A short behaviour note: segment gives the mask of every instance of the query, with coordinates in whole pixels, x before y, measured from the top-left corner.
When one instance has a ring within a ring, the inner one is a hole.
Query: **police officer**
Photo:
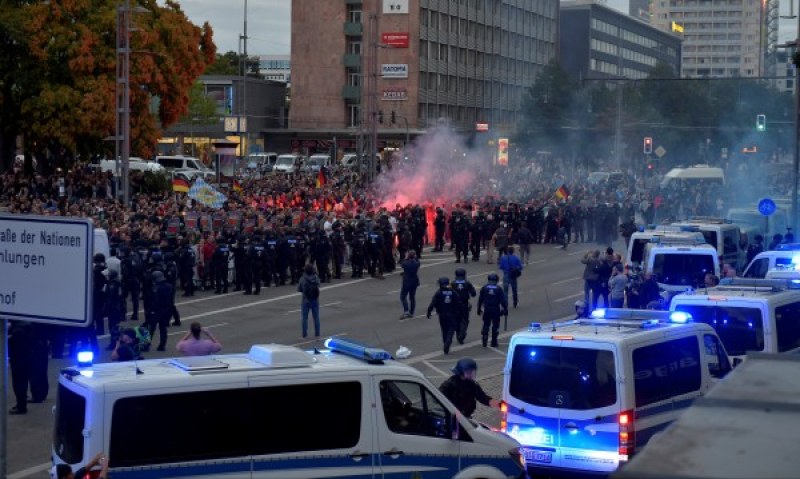
[[[397,243],[399,256],[401,260],[406,259],[407,253],[412,247],[413,236],[407,225],[403,223],[398,234],[398,239]]]
[[[252,294],[259,295],[261,289],[262,277],[266,268],[266,257],[265,248],[260,236],[256,235],[248,246],[246,253],[244,285],[245,289],[244,294],[248,295]]]
[[[246,238],[242,235],[240,235],[235,243],[231,247],[231,254],[233,255],[234,263],[234,291],[237,292],[242,290],[243,288],[245,272],[245,254],[248,246],[246,243]]]
[[[342,272],[342,268],[347,249],[342,224],[337,219],[332,226],[333,229],[330,237],[331,243],[331,253],[333,269],[333,277],[336,279],[341,279]]]
[[[319,277],[321,282],[326,283],[331,281],[331,276],[329,267],[332,247],[329,239],[327,235],[324,231],[320,230],[317,235],[314,246],[313,253],[313,260],[317,267]]]
[[[194,248],[190,244],[188,239],[184,239],[178,254],[178,263],[181,288],[184,291],[183,296],[188,297],[194,296],[194,268],[196,260],[196,256]]]
[[[104,271],[106,270],[105,255],[102,253],[96,253],[93,258],[93,323],[97,335],[104,335],[105,302],[105,288],[107,281]]]
[[[171,252],[167,252],[163,254],[164,260],[164,272],[167,282],[172,286],[173,294],[177,293],[178,275],[179,277],[178,267],[175,260],[174,254]],[[172,326],[181,326],[180,315],[178,311],[173,298],[172,302],[173,306],[171,313],[171,317],[173,318]]]
[[[465,263],[468,263],[469,224],[468,219],[462,214],[458,214],[454,220],[453,229],[453,241],[455,245],[456,263],[460,263],[462,256]]]
[[[438,252],[443,251],[445,242],[444,238],[445,234],[445,230],[447,225],[447,219],[445,215],[444,211],[441,207],[437,207],[434,222],[435,238],[433,251]]]
[[[483,324],[481,332],[483,347],[487,346],[489,330],[491,325],[492,338],[491,343],[491,347],[497,347],[499,330],[500,317],[508,314],[507,298],[502,287],[498,285],[499,277],[496,273],[492,273],[488,275],[488,283],[481,288],[478,298],[477,312],[480,317],[482,315]]]
[[[105,307],[107,312],[110,337],[111,341],[106,350],[111,351],[115,350],[119,335],[119,325],[124,319],[124,303],[125,299],[122,293],[122,286],[117,271],[111,269],[106,287],[106,303]]]
[[[383,272],[384,267],[383,260],[383,236],[378,230],[373,230],[368,233],[368,252],[369,258],[368,270],[370,275],[379,279],[384,279]]]
[[[417,255],[418,259],[422,259],[422,251],[428,226],[424,211],[421,207],[417,206],[413,209],[411,226],[412,230],[412,246]]]
[[[289,238],[293,239],[293,236],[287,234],[287,230],[282,228],[279,233],[278,238],[277,268],[279,280],[277,285],[281,286],[285,285],[288,277],[287,271],[291,260],[291,249],[289,243]]]
[[[472,358],[461,358],[452,369],[453,375],[440,385],[440,390],[457,408],[464,416],[470,418],[475,411],[477,402],[496,409],[500,408],[500,402],[486,394],[475,379],[477,370],[477,364]]]
[[[140,279],[143,271],[141,258],[138,252],[127,247],[123,247],[120,251],[122,256],[121,260],[122,284],[123,289],[122,294],[124,299],[130,296],[132,307],[132,313],[129,320],[134,321],[138,321],[139,317],[139,301],[141,293],[141,286]]]
[[[459,343],[463,344],[466,337],[469,321],[469,317],[471,309],[470,299],[477,295],[476,289],[473,285],[466,277],[466,271],[462,268],[458,268],[455,272],[455,278],[451,284],[451,288],[456,292],[460,301],[459,315],[457,320],[456,337]]]
[[[458,317],[460,309],[458,296],[450,287],[450,280],[446,277],[441,277],[438,281],[439,289],[434,295],[428,307],[426,317],[430,320],[432,311],[435,309],[439,320],[443,342],[443,349],[445,354],[449,354],[450,349],[454,335],[456,331]]]
[[[154,320],[148,326],[152,338],[157,324],[159,332],[159,344],[157,348],[158,351],[165,351],[167,336],[167,330],[172,312],[175,307],[174,300],[174,287],[167,281],[163,272],[159,271],[154,271],[152,277],[153,284],[154,302],[153,310],[154,314]]]
[[[367,254],[367,238],[365,228],[362,224],[359,224],[353,236],[353,241],[351,245],[351,260],[352,271],[351,278],[362,278]]]
[[[485,219],[483,212],[480,212],[476,219],[472,223],[469,230],[470,239],[469,248],[472,255],[472,260],[476,262],[480,260],[480,253]]]
[[[228,283],[229,266],[230,248],[222,236],[218,236],[216,240],[216,247],[212,256],[212,267],[214,278],[215,289],[214,294],[228,293],[229,281]]]
[[[266,234],[264,245],[265,247],[264,278],[264,287],[270,287],[273,283],[276,287],[280,285],[280,278],[278,272],[278,238],[276,232],[273,230],[268,230]]]

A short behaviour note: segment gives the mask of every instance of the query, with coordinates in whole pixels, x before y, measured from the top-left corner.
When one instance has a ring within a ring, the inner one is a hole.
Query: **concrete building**
[[[207,158],[210,153],[210,146],[215,140],[226,139],[240,143],[238,155],[246,152],[270,150],[275,146],[272,138],[263,135],[264,130],[286,128],[287,115],[285,99],[286,93],[286,84],[276,81],[247,78],[246,91],[242,76],[216,75],[203,75],[198,80],[202,85],[205,98],[212,101],[216,107],[215,116],[203,118],[191,117],[168,128],[159,141],[158,149],[160,153],[186,154]],[[245,109],[243,101],[248,104]]]
[[[650,17],[650,6],[651,0],[629,0],[629,14],[630,16],[649,23]]]
[[[637,19],[600,4],[587,0],[561,2],[559,58],[562,66],[575,79],[596,78],[616,78],[621,77],[633,79],[645,78],[659,62],[671,67],[676,74],[681,71],[680,59],[681,39],[673,34],[664,32]]]
[[[259,72],[267,80],[271,80],[286,83],[290,83],[291,77],[291,70],[290,55],[259,55]]]
[[[383,114],[384,122],[378,126],[379,138],[403,140],[407,128],[412,135],[446,119],[463,131],[474,131],[476,123],[489,123],[493,131],[511,130],[516,120],[525,90],[532,85],[540,69],[556,55],[558,0],[350,0],[340,1],[292,0],[292,99],[288,126],[300,136],[329,138],[333,135],[355,137],[371,117],[367,108],[372,91],[376,111]],[[375,88],[368,88],[370,76],[374,79]],[[397,120],[394,125],[389,120],[393,111]],[[372,50],[377,58],[369,57]]]
[[[755,77],[775,74],[777,62],[776,50],[778,27],[778,0],[653,0],[651,4],[651,24],[665,31],[682,33],[683,42],[681,66],[683,77]]]

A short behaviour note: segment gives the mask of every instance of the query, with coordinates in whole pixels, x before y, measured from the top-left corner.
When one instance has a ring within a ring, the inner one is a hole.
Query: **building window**
[[[347,53],[350,54],[361,55],[362,43],[359,41],[352,41],[348,43],[347,48]]]
[[[348,112],[348,127],[359,127],[361,118],[360,104],[347,104]]]

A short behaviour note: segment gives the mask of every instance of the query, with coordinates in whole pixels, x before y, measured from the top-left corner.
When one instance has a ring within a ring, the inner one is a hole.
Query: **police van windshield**
[[[59,385],[53,441],[54,451],[63,462],[73,464],[82,462],[84,453],[83,449],[84,439],[83,434],[85,419],[86,401],[84,397],[77,394],[63,385]]]
[[[276,165],[285,166],[290,166],[294,165],[295,161],[295,157],[293,156],[279,156],[277,160]]]
[[[657,275],[658,282],[671,285],[677,285],[696,286],[702,284],[706,273],[715,271],[713,256],[709,254],[687,254],[663,253],[655,255],[652,272]]]
[[[638,238],[633,240],[631,246],[631,250],[630,261],[641,265],[643,258],[643,253],[646,245],[650,242],[650,238]]]
[[[696,305],[680,304],[675,307],[676,310],[687,312],[691,314],[695,322],[703,322],[714,328],[728,353],[733,356],[745,355],[749,351],[762,351],[764,347],[764,338],[763,317],[760,309],[748,307],[705,305]]]
[[[534,406],[582,410],[594,409],[616,404],[616,383],[615,360],[613,351],[552,346],[518,345],[514,351],[511,368],[509,395]]]

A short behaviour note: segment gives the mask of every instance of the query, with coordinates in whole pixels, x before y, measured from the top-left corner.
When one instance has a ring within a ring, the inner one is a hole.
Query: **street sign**
[[[666,153],[667,152],[665,148],[662,146],[658,146],[655,150],[654,152],[655,154],[658,158],[662,158]]]
[[[758,209],[761,214],[765,216],[769,216],[775,213],[777,208],[776,204],[772,199],[768,198],[762,198],[758,203]]]
[[[73,326],[88,326],[92,321],[92,267],[94,235],[93,223],[90,219],[65,218],[25,215],[0,215],[0,302],[0,317],[42,323]]]

